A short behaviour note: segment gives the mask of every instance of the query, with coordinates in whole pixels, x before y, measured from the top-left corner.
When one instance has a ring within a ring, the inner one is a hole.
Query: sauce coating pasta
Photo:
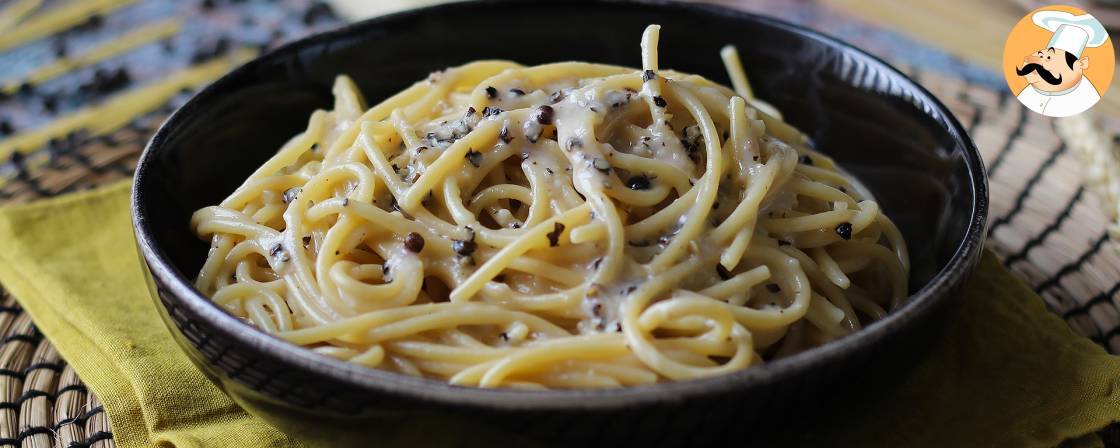
[[[659,69],[656,50],[659,27],[651,25],[642,37],[642,69],[576,62],[527,67],[504,61],[480,61],[439,72],[370,108],[347,76],[336,78],[334,110],[313,112],[306,130],[290,140],[222,203],[195,212],[191,227],[212,246],[195,285],[221,306],[264,331],[323,354],[370,367],[475,387],[582,388],[630,386],[724,374],[819,345],[853,332],[884,315],[908,296],[908,256],[903,238],[866,189],[817,150],[771,106],[754,98],[733,47],[722,51],[735,91],[695,75]]]

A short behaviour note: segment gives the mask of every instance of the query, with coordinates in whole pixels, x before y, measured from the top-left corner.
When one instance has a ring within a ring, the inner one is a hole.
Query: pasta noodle
[[[658,68],[658,26],[650,25],[642,37],[642,69],[573,62],[527,67],[504,61],[480,61],[439,72],[370,108],[347,76],[336,78],[334,110],[313,112],[306,130],[289,140],[224,201],[195,212],[191,228],[212,245],[195,285],[222,307],[264,331],[327,356],[394,372],[480,387],[575,388],[630,386],[724,374],[813,347],[856,331],[898,306],[908,293],[908,257],[904,240],[867,190],[752,94],[733,47],[722,51],[737,92],[698,76]]]

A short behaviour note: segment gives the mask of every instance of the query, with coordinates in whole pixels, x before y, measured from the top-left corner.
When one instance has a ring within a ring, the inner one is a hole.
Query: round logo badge
[[[1083,112],[1098,102],[1110,85],[1115,63],[1112,43],[1103,25],[1091,15],[1077,8],[1066,6],[1046,6],[1035,10],[1023,17],[1010,32],[1004,48],[1002,69],[1010,90],[1022,104],[1034,112],[1053,117],[1065,117]]]

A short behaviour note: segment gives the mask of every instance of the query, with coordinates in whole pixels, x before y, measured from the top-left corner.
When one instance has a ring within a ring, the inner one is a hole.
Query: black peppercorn
[[[279,254],[284,251],[282,244],[278,243],[271,248],[269,253],[271,257],[275,257]]]
[[[559,243],[559,238],[565,228],[564,224],[558,222],[554,223],[554,230],[546,235],[548,239],[550,247],[556,247]]]
[[[481,115],[485,118],[498,115],[504,111],[502,109],[495,107],[488,107],[484,107]]]
[[[477,246],[474,241],[453,240],[452,248],[454,252],[461,256],[470,256],[475,250]]]
[[[452,247],[453,251],[462,256],[467,257],[471,255],[476,250],[477,246],[475,242],[475,232],[473,228],[467,225],[465,228],[469,234],[469,240],[453,240]]]
[[[467,160],[470,164],[476,168],[480,167],[482,160],[482,154],[472,149],[468,149],[468,151],[465,156]]]
[[[651,188],[651,181],[648,176],[642,175],[636,175],[630,177],[627,182],[627,185],[630,189],[639,191],[644,190]]]
[[[535,118],[537,122],[544,125],[548,125],[553,123],[554,109],[550,106],[546,105],[542,105],[536,110]]]
[[[424,247],[425,243],[424,239],[421,235],[416,232],[411,232],[404,238],[404,245],[406,249],[414,253],[420,253]]]

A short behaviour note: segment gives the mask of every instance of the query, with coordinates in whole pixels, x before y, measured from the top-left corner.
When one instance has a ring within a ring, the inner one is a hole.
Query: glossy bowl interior
[[[292,43],[250,62],[201,91],[161,127],[140,159],[133,191],[133,216],[140,251],[169,324],[192,358],[232,394],[303,410],[357,414],[370,410],[434,406],[501,414],[509,411],[556,412],[587,410],[609,413],[658,406],[670,412],[686,412],[693,406],[723,406],[721,400],[800,403],[833,377],[866,373],[878,363],[895,363],[887,354],[910,351],[937,329],[936,310],[944,307],[976,262],[983,239],[987,205],[986,180],[978,152],[955,118],[929,93],[886,64],[837,40],[776,20],[716,7],[663,3],[541,1],[464,3],[418,10],[370,20]],[[349,74],[373,104],[437,70],[478,59],[507,59],[526,64],[573,60],[640,66],[639,41],[644,26],[661,23],[660,58],[662,67],[699,74],[728,85],[718,51],[726,43],[737,45],[756,94],[778,107],[789,121],[810,135],[820,150],[832,156],[867,185],[902,230],[912,255],[911,297],[901,309],[855,335],[797,355],[722,377],[617,390],[521,391],[465,388],[363,368],[313,353],[259,332],[220,310],[191,286],[209,246],[189,232],[189,218],[196,209],[219,202],[284,142],[305,127],[311,111],[331,105],[330,84],[337,73]]]

